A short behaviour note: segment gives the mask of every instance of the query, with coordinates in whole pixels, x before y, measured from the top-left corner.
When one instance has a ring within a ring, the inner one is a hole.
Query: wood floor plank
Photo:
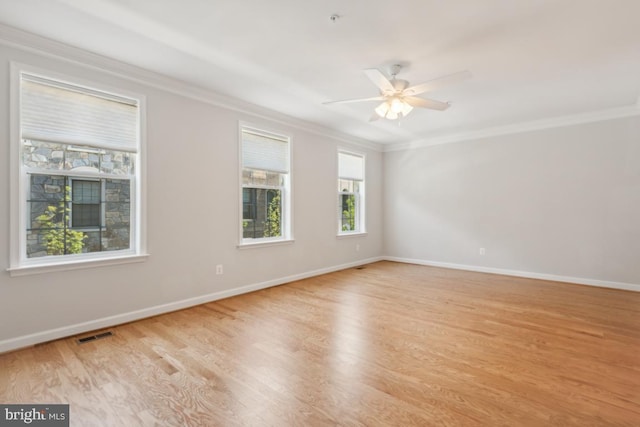
[[[71,425],[184,426],[456,426],[460,425],[549,426],[640,426],[640,293],[537,280],[379,261],[362,269],[348,269],[111,328],[114,336],[79,345],[74,337],[0,355],[0,403],[70,403]]]

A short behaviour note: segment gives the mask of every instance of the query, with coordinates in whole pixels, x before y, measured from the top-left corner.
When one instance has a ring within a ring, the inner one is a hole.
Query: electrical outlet
[[[360,244],[356,244],[356,248],[355,246],[356,252],[358,252],[360,251]]]
[[[216,275],[222,275],[223,273],[223,265],[219,264],[220,265],[216,265]]]
[[[481,255],[485,255],[486,251],[485,248],[480,248],[479,250],[479,254]]]

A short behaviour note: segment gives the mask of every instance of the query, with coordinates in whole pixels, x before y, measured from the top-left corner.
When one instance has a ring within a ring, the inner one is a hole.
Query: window
[[[241,193],[242,200],[241,243],[247,244],[291,239],[290,225],[291,221],[290,204],[290,142],[288,137],[242,126],[241,131],[241,153],[242,175]]]
[[[73,179],[71,187],[71,222],[70,226],[73,228],[98,228],[102,226],[102,182],[100,181]]]
[[[340,151],[338,157],[338,234],[342,235],[346,234],[365,233],[364,220],[364,156],[348,152]]]
[[[12,224],[17,224],[11,271],[24,268],[127,256],[140,254],[139,226],[137,222],[139,205],[134,195],[139,194],[140,178],[139,158],[140,154],[140,100],[87,88],[25,71],[16,71],[16,81],[19,88],[19,154],[15,157],[19,165],[18,205],[12,213]]]

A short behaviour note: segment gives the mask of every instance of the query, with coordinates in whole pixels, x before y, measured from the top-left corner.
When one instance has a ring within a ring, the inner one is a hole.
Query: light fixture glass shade
[[[385,117],[390,120],[394,120],[398,118],[398,113],[397,113],[392,110],[390,110]]]
[[[404,102],[400,99],[395,97],[391,99],[390,104],[390,110],[395,113],[397,114],[402,112],[403,110]]]
[[[389,110],[389,105],[386,101],[382,103],[377,107],[375,109],[376,114],[382,118],[384,118]]]
[[[402,111],[401,111],[403,116],[407,116],[413,109],[413,107],[404,101],[403,102],[403,106]]]

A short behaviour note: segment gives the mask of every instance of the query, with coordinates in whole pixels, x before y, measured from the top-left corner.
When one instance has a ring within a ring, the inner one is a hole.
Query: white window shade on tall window
[[[289,148],[288,139],[272,136],[262,133],[255,133],[243,128],[242,135],[242,164],[244,168],[251,169],[262,170],[280,173],[289,173]]]
[[[364,157],[343,152],[338,152],[339,160],[339,178],[347,180],[364,181]]]
[[[241,126],[241,163],[242,169],[241,202],[242,215],[240,223],[240,244],[258,244],[262,242],[287,241],[292,239],[290,162],[291,142],[288,136],[275,134],[257,129]]]
[[[138,152],[138,105],[136,100],[126,98],[65,84],[22,73],[21,96],[21,121],[22,139],[67,143],[130,152]]]

